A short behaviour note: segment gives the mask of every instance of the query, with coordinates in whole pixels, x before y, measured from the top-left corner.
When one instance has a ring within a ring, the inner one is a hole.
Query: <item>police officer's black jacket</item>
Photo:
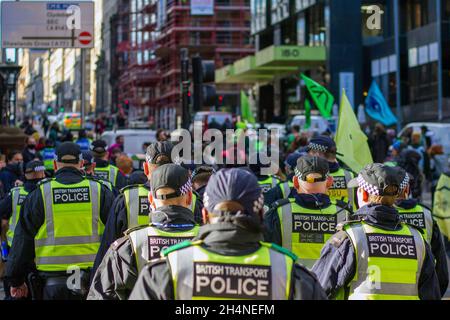
[[[1,200],[0,205],[0,216],[2,219],[9,220],[12,214],[13,209],[12,206],[12,196],[11,191],[5,198]],[[23,186],[25,190],[29,193],[31,193],[36,187],[36,183],[33,181],[26,180]]]
[[[120,190],[121,189],[127,186],[127,178],[119,171],[117,176],[116,183],[115,187]],[[94,160],[96,164],[96,168],[104,168],[109,166],[110,164],[111,163],[107,161],[102,159],[96,158]]]
[[[198,235],[194,240],[203,240],[202,246],[206,249],[216,254],[230,256],[238,256],[251,254],[260,248],[260,242],[262,239],[262,233],[258,230],[253,232],[230,222],[221,222],[219,223],[205,225],[201,227]],[[174,296],[173,283],[169,266],[165,259],[161,259],[147,264],[142,271],[130,296],[130,300],[173,300]],[[291,295],[291,299],[296,300],[318,300],[327,299],[325,294],[315,276],[302,266],[295,264],[293,269],[293,273],[291,278],[293,282]]]
[[[265,214],[264,219],[264,223],[265,227],[264,234],[265,241],[274,243],[282,246],[281,223],[278,214],[277,209],[279,208],[279,204],[288,203],[281,200],[281,202],[277,202],[273,204],[270,210]],[[293,197],[298,205],[313,210],[325,209],[331,206],[332,204],[328,195],[324,194],[317,194],[313,195],[309,194],[301,194],[295,193]],[[342,203],[342,207],[343,205],[346,203]],[[347,211],[349,215],[351,213]]]
[[[131,241],[127,235],[119,239],[112,244],[106,253],[97,270],[94,274],[88,297],[89,300],[111,300],[128,299],[138,277],[138,273],[135,254],[133,250]],[[164,206],[159,208],[151,214],[152,223],[158,224],[155,227],[167,232],[188,231],[194,227],[195,223],[191,210],[180,206]],[[175,228],[169,225],[192,225],[192,227]],[[145,227],[141,226],[127,230],[127,234],[131,231]]]
[[[107,223],[104,232],[98,253],[97,254],[93,268],[94,273],[98,267],[111,244],[116,240],[124,236],[124,232],[129,228],[128,225],[127,211],[125,198],[123,194],[120,194],[113,202]],[[201,223],[201,211],[203,207],[199,199],[197,198],[194,211],[193,216],[198,225]],[[145,185],[149,188],[148,184]]]
[[[16,227],[11,251],[7,265],[6,276],[11,282],[11,286],[17,286],[22,284],[26,275],[25,266],[33,262],[35,255],[34,239],[40,228],[44,222],[45,217],[43,200],[40,189],[36,189],[29,194],[22,205],[20,213],[19,221]],[[57,171],[54,179],[58,182],[67,185],[80,183],[85,178],[80,171],[74,168],[66,167]],[[105,186],[101,184],[100,201],[100,218],[103,223],[106,223],[111,204],[113,201],[113,196],[110,190]]]
[[[442,235],[438,226],[435,220],[433,220],[433,225],[431,243],[431,249],[436,262],[435,267],[436,273],[439,280],[441,295],[444,296],[447,290],[449,282],[448,263],[447,265],[446,251]],[[419,203],[416,199],[409,199],[405,200],[401,200],[396,203],[399,207],[407,210],[412,209]]]
[[[346,288],[350,282],[354,277],[356,270],[356,257],[354,247],[350,239],[345,232],[337,232],[330,240],[321,251],[321,258],[317,261],[312,270],[317,276],[322,286],[325,290],[329,298],[335,298],[340,288]],[[351,220],[357,220],[364,219],[365,222],[375,227],[390,231],[400,230],[401,226],[400,223],[401,219],[396,210],[392,207],[374,204],[365,206],[358,210]],[[419,298],[423,300],[439,300],[441,296],[438,279],[435,271],[433,257],[429,245],[425,243],[426,250],[425,257],[418,283]]]

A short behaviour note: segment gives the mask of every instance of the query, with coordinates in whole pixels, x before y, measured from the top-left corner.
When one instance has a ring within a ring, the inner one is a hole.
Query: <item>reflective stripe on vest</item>
[[[129,236],[136,259],[138,271],[140,272],[145,265],[147,263],[151,260],[159,258],[162,251],[170,246],[177,244],[184,241],[191,240],[198,234],[199,226],[194,226],[191,230],[176,232],[167,232],[151,226],[131,232]]]
[[[25,187],[20,187],[18,188],[14,188],[11,190],[12,204],[12,214],[9,220],[9,226],[7,232],[7,241],[9,246],[11,247],[14,236],[14,231],[17,225],[17,223],[19,219],[19,215],[21,206],[24,199],[28,194],[28,192],[23,188]]]
[[[150,212],[150,206],[148,196],[149,191],[143,186],[140,186],[132,188],[127,189],[122,193],[124,193],[125,203],[127,211],[128,228],[132,228],[141,225],[145,225],[149,224],[150,220],[149,216]]]
[[[336,203],[337,200],[346,202],[350,203],[351,206],[355,207],[354,200],[354,190],[351,188],[347,188],[347,184],[352,178],[352,174],[348,171],[341,168],[335,172],[330,174],[334,179],[332,187],[328,190],[328,194],[331,200],[331,202]]]
[[[406,224],[402,224],[402,229],[398,231],[389,231],[371,226],[363,222],[358,224],[346,226],[344,230],[348,233],[354,247],[357,260],[355,276],[350,285],[349,300],[404,300],[418,300],[418,284],[425,254],[425,247],[424,240],[418,230]]]
[[[289,196],[291,192],[291,190],[294,186],[293,181],[289,181],[279,184],[279,186],[282,192],[283,198],[283,199],[287,199]]]
[[[92,267],[100,244],[100,236],[105,228],[100,218],[100,193],[101,187],[99,183],[91,180],[84,180],[77,184],[65,185],[54,180],[40,186],[44,205],[45,219],[35,238],[35,260],[38,271],[66,271],[69,266],[76,265],[82,269]]]
[[[107,167],[103,167],[95,168],[94,171],[95,175],[99,177],[109,181],[114,187],[116,186],[117,178],[119,170],[118,168],[112,165],[108,165]],[[105,174],[101,173],[106,173],[106,176]]]
[[[400,207],[396,206],[400,216],[402,217],[403,221],[419,229],[423,230],[426,241],[431,244],[432,235],[433,229],[433,222],[432,213],[428,209],[421,206],[421,205],[417,205],[411,209],[404,209]]]
[[[332,236],[336,232],[336,225],[347,220],[347,211],[337,207],[336,205],[331,205],[327,208],[321,210],[317,209],[314,210],[302,207],[295,202],[295,199],[290,199],[290,203],[278,208],[277,210],[281,228],[282,240],[282,246],[291,251],[299,257],[298,261],[308,268],[312,268],[314,264],[320,257],[320,253],[324,245]]]
[[[291,283],[291,275],[294,262],[292,258],[271,248],[271,244],[261,243],[262,247],[252,254],[241,256],[223,256],[208,251],[194,242],[191,246],[170,252],[167,256],[174,285],[174,295],[176,300],[197,300],[230,299],[273,300],[285,300],[289,299]]]

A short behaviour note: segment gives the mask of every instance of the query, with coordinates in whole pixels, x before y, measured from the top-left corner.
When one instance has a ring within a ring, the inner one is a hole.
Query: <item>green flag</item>
[[[343,91],[340,108],[338,128],[335,139],[338,152],[338,159],[347,165],[352,170],[358,174],[366,165],[373,163],[372,156],[367,141],[367,137],[361,129],[359,123],[352,107],[344,91]]]
[[[250,104],[247,95],[243,92],[245,91],[241,91],[241,116],[242,120],[252,124],[256,123],[256,122],[250,109]]]
[[[332,108],[334,103],[334,98],[330,92],[327,89],[308,77],[303,74],[300,75],[305,82],[306,87],[314,103],[320,112],[323,117],[327,119],[331,119]]]

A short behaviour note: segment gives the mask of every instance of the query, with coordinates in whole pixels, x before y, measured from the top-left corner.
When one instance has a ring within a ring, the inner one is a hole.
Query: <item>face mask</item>
[[[27,182],[31,183],[35,185],[36,185],[43,179],[27,179]]]
[[[36,145],[32,144],[30,144],[29,143],[28,148],[32,150],[35,149]]]
[[[12,163],[10,166],[12,170],[16,175],[21,176],[23,173],[23,164],[22,162],[18,162],[16,163]]]

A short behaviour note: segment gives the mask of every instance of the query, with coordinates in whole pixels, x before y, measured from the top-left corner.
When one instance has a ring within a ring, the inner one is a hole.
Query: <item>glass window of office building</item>
[[[254,34],[259,32],[263,30],[267,27],[266,15],[267,13],[266,0],[251,0],[251,33]]]
[[[289,0],[271,0],[271,24],[273,25],[278,23],[289,17]]]

